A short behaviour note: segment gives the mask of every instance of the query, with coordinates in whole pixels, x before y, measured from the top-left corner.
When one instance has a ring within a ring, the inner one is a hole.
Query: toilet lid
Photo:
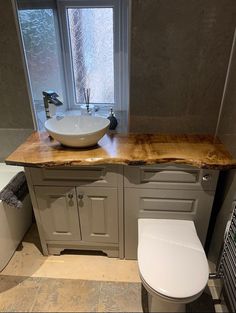
[[[145,282],[153,291],[170,298],[187,298],[195,296],[203,290],[207,284],[209,273],[208,264],[204,250],[197,235],[193,221],[154,219],[139,219],[139,231],[138,260],[139,270],[142,278]]]

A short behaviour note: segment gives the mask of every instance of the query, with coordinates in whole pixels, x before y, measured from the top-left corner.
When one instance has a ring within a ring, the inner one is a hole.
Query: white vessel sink
[[[51,136],[62,144],[66,146],[73,147],[86,147],[94,145],[103,137],[107,130],[109,126],[110,122],[107,118],[91,116],[65,116],[59,118],[55,117],[48,119],[45,123],[45,127],[48,132]]]

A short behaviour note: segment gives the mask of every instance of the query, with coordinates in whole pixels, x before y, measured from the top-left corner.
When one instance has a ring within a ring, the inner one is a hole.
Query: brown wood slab
[[[172,163],[186,164],[204,168],[223,169],[236,167],[236,162],[218,139],[214,139],[212,136],[198,135],[180,135],[146,134],[119,134],[105,135],[95,147],[79,149],[64,147],[55,140],[51,140],[46,132],[41,133],[35,132],[5,160],[6,164],[36,167],[69,166],[106,164],[126,164],[130,165],[139,164],[154,164],[171,162]]]

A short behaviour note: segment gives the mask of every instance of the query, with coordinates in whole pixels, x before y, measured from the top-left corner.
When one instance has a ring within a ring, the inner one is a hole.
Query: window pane
[[[80,104],[85,102],[83,92],[84,88],[90,88],[90,103],[114,103],[114,59],[113,36],[113,8],[68,8],[67,12],[69,28],[70,40],[73,68],[76,102]]]
[[[52,9],[31,9],[29,10],[19,10],[19,16],[23,38],[26,56],[32,89],[34,102],[40,101],[41,104],[43,98],[42,93],[43,90],[55,90],[62,98],[62,86],[60,74],[60,61],[58,52],[59,48],[57,41],[54,19],[54,13]]]

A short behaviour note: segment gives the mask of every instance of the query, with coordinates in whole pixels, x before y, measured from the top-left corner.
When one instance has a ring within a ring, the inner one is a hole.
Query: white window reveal
[[[102,115],[108,114],[110,106],[116,111],[128,111],[129,78],[128,45],[128,34],[129,0],[17,0],[19,21],[28,73],[31,89],[31,93],[39,129],[41,129],[45,118],[42,92],[46,90],[52,90],[59,94],[64,105],[61,109],[68,111],[81,108],[85,103],[85,91],[89,92],[89,102],[95,106]]]

